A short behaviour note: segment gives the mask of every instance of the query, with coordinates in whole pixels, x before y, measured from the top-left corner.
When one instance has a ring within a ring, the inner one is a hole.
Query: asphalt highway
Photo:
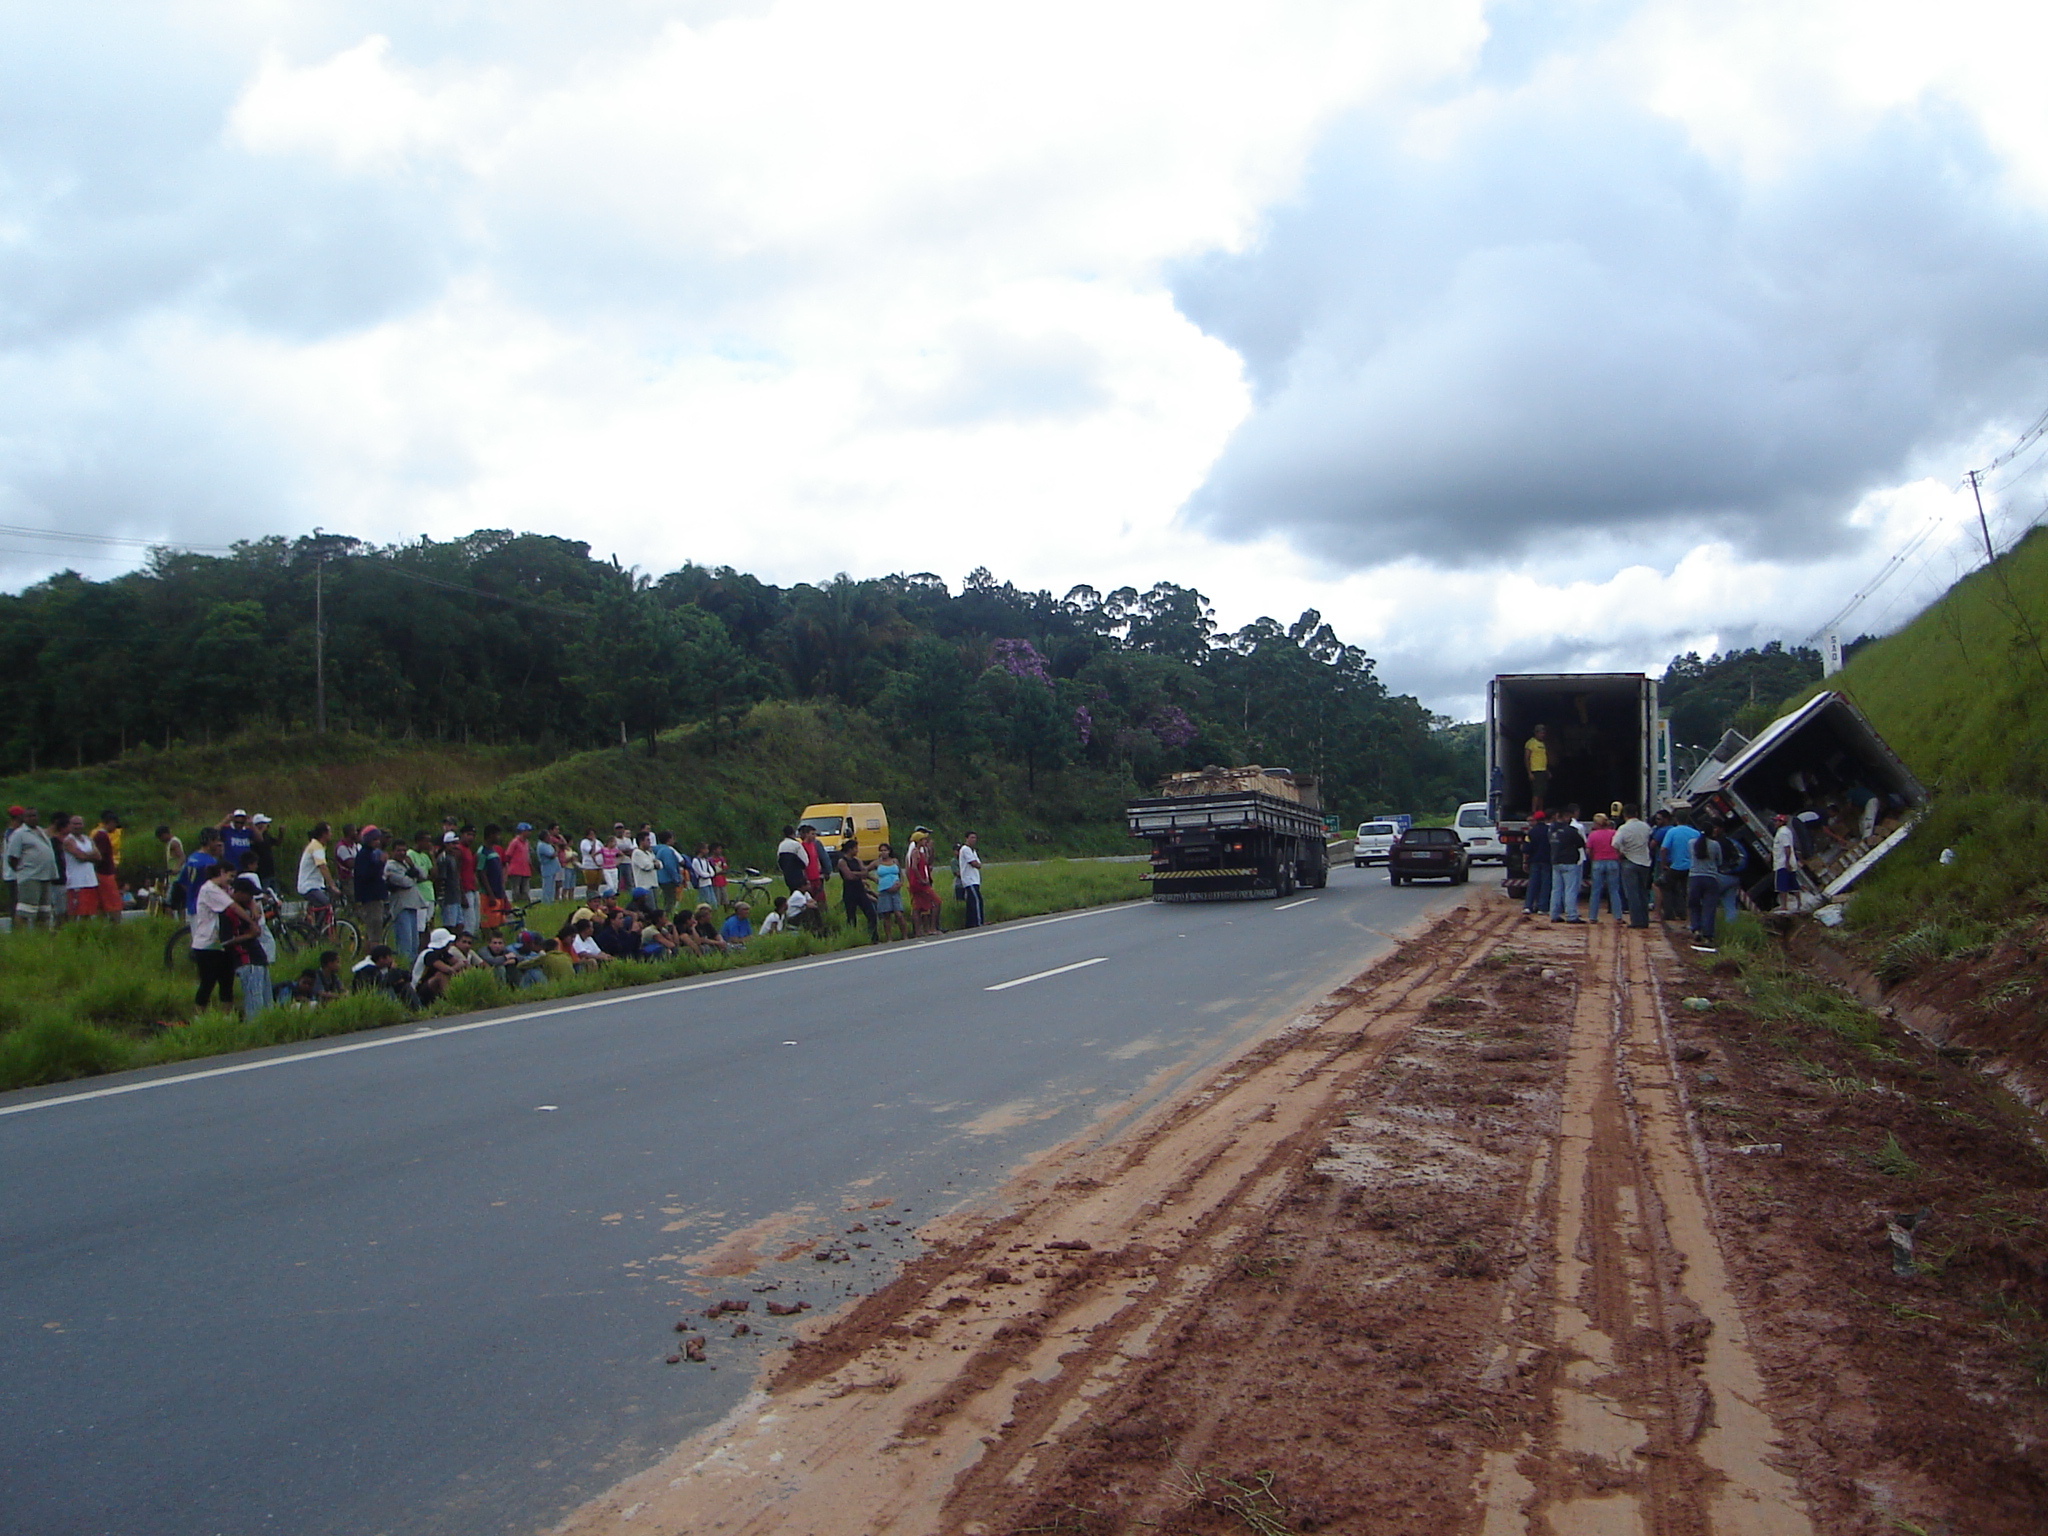
[[[1104,1132],[1356,972],[1457,893],[1438,887],[1390,889],[1382,872],[1340,865],[1327,889],[1280,902],[1123,906],[567,1003],[536,1005],[0,1098],[0,1531],[28,1536],[534,1532],[724,1413],[743,1395],[772,1333],[761,1303],[807,1299],[818,1312],[887,1280],[920,1221],[986,1197],[1023,1158],[1078,1134]],[[707,1364],[664,1365],[684,1315],[711,1339]],[[749,1337],[696,1316],[709,1296],[751,1300]],[[791,1251],[828,1234],[844,1263]]]

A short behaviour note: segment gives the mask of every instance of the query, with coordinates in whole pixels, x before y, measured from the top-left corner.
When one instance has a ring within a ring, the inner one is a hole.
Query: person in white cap
[[[238,874],[242,872],[244,856],[255,853],[256,831],[250,824],[248,811],[237,807],[220,827],[223,846],[223,861],[230,870]]]
[[[413,964],[411,978],[415,993],[423,1005],[438,999],[450,978],[461,967],[452,955],[455,936],[446,926],[433,929],[427,944]]]
[[[277,862],[282,840],[275,830],[273,819],[262,813],[255,813],[249,818],[254,835],[254,851],[257,859],[256,872],[264,887],[275,887],[277,882]]]

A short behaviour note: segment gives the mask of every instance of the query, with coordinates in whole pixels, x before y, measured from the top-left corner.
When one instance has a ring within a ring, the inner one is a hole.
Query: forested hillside
[[[1078,766],[1094,781],[1148,783],[1175,767],[1258,760],[1318,774],[1333,808],[1439,810],[1480,792],[1476,738],[1381,684],[1369,655],[1342,642],[1314,611],[1221,634],[1203,594],[1168,583],[1111,591],[1026,592],[977,570],[957,594],[928,572],[778,588],[741,572],[690,565],[657,577],[592,558],[586,543],[488,530],[455,541],[375,547],[337,536],[262,539],[221,557],[158,550],[143,570],[99,583],[67,572],[0,601],[0,772],[29,773],[221,738],[242,730],[304,731],[316,717],[315,608],[325,614],[325,716],[330,729],[389,739],[531,746],[559,755],[629,739],[637,752],[660,753],[660,732],[695,724],[698,750],[715,752],[759,701],[792,700],[859,711],[937,780],[1013,768],[1033,794],[1042,775]]]

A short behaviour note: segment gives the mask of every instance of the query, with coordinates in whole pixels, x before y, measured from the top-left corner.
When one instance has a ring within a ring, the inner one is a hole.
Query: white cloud
[[[728,560],[775,580],[985,565],[1029,585],[1191,583],[1233,624],[1314,605],[1382,656],[1389,679],[1454,704],[1488,671],[1541,655],[1637,659],[1810,628],[1904,538],[1896,511],[2000,435],[2031,380],[2048,139],[2023,19],[1985,3],[1931,13],[1841,4],[1370,4],[978,6],[797,0],[449,10],[341,0],[284,7],[221,0],[114,29],[46,16],[0,22],[0,88],[24,107],[0,131],[0,488],[12,520],[218,541],[321,524],[380,539],[512,525],[580,537],[645,568]],[[1415,512],[1362,530],[1328,509],[1362,495]],[[1175,519],[1231,442],[1205,497],[1229,502],[1204,530]],[[1950,171],[1975,222],[1943,244]],[[1787,511],[1841,535],[1799,542]],[[1905,205],[1907,237],[1868,214]]]

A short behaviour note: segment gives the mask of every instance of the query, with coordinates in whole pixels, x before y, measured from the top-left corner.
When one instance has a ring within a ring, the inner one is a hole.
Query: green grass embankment
[[[1862,649],[1841,673],[1818,686],[1839,690],[1854,701],[1932,794],[1931,807],[1911,835],[1864,880],[1849,905],[1849,935],[1887,981],[1902,981],[1950,957],[2009,949],[2032,956],[2048,923],[2048,530],[2036,530],[1994,564],[1964,578],[1903,629]],[[1818,687],[1789,701],[1796,707]]]
[[[165,972],[161,954],[173,924],[169,918],[75,923],[60,931],[0,935],[0,1089],[39,1085],[276,1044],[297,1042],[428,1017],[556,999],[867,946],[866,929],[848,929],[834,915],[834,926],[822,937],[795,933],[754,940],[739,954],[701,959],[686,955],[662,962],[613,962],[574,979],[511,991],[494,975],[471,973],[455,978],[445,999],[417,1016],[389,996],[359,993],[317,1009],[271,1007],[250,1021],[214,1009],[196,1016],[189,970]],[[1142,865],[1113,862],[1045,860],[1012,866],[993,862],[985,867],[984,904],[991,923],[1143,898]],[[531,910],[529,923],[551,934],[573,909],[569,902]],[[272,967],[273,982],[288,981],[317,961],[309,953]],[[961,908],[948,900],[943,920],[957,924]]]
[[[832,706],[771,702],[756,706],[734,732],[719,737],[699,726],[665,733],[654,756],[643,743],[554,757],[534,748],[456,746],[367,737],[253,734],[209,747],[135,751],[110,764],[0,780],[0,801],[96,815],[113,808],[127,824],[123,874],[144,878],[159,869],[151,828],[168,822],[185,838],[238,807],[275,817],[291,860],[314,821],[380,825],[403,835],[438,830],[444,812],[478,825],[561,822],[572,838],[584,827],[646,821],[675,832],[679,843],[723,841],[734,864],[766,865],[782,827],[807,803],[876,800],[887,806],[898,845],[919,821],[933,827],[947,847],[973,829],[991,853],[1109,854],[1129,851],[1121,812],[1131,786],[1113,773],[1079,767],[1040,774],[1034,789],[1014,767],[944,762],[934,777],[919,754],[895,743],[866,715]]]

